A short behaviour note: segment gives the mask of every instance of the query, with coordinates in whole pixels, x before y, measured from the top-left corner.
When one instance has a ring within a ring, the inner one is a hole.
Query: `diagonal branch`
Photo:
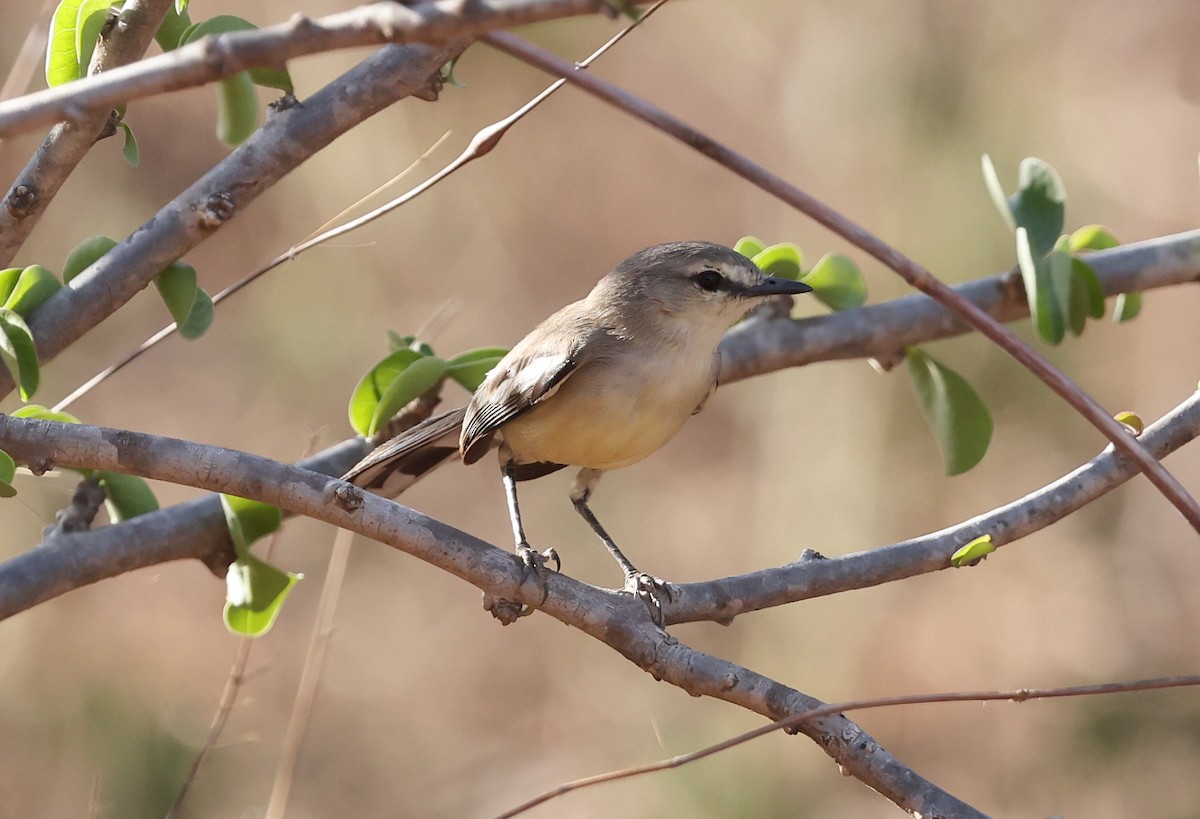
[[[602,0],[437,0],[406,5],[386,0],[313,20],[298,14],[288,22],[266,28],[218,35],[89,79],[30,94],[0,104],[0,137],[63,120],[74,120],[93,112],[105,112],[120,104],[145,97],[210,83],[249,68],[277,65],[292,58],[354,47],[420,43],[443,46],[453,40],[463,43],[495,29],[588,14],[613,13],[612,7]]]
[[[1106,410],[1024,341],[912,260],[811,195],[652,104],[633,95],[596,76],[578,70],[555,55],[506,32],[494,32],[483,38],[491,45],[546,72],[562,78],[615,107],[671,135],[823,225],[894,270],[911,285],[939,301],[1026,367],[1108,438],[1180,512],[1200,534],[1200,505],[1175,478],[1123,429]]]
[[[1131,479],[1137,472],[1135,465],[1109,447],[1099,456],[1061,478],[1013,502],[939,532],[871,550],[829,558],[808,552],[794,564],[712,581],[679,585],[676,601],[665,608],[668,623],[707,620],[726,622],[744,612],[871,586],[950,568],[950,555],[975,538],[989,533],[997,547],[1019,540],[1062,519]],[[1200,436],[1200,392],[1195,393],[1143,432],[1139,439],[1155,457],[1164,457]]]
[[[438,48],[420,45],[385,47],[301,103],[274,113],[254,135],[139,228],[35,311],[29,318],[41,362],[50,360],[147,286],[165,267],[205,240],[267,189],[342,134],[389,105],[408,96],[436,94],[439,68],[463,46],[453,44]],[[12,391],[11,375],[0,371],[0,396]]]
[[[163,437],[97,427],[13,418],[0,415],[0,446],[38,472],[58,463],[129,473],[255,499],[365,535],[446,570],[491,595],[531,605],[601,641],[659,680],[664,680],[696,696],[708,696],[738,705],[775,720],[821,707],[821,702],[746,668],[688,647],[653,625],[640,602],[630,596],[596,588],[554,573],[547,580],[551,594],[545,600],[535,584],[524,583],[521,562],[513,555],[426,516],[335,479],[247,453]],[[799,728],[846,771],[907,810],[926,816],[979,816],[972,808],[913,772],[844,716],[831,715],[807,721]]]
[[[0,267],[7,266],[24,243],[65,181],[94,145],[112,126],[112,106],[94,108],[68,122],[62,122],[55,125],[10,187],[0,208]],[[102,73],[133,62],[143,55],[169,8],[172,0],[128,0],[122,9],[113,28],[105,36],[94,62],[95,70]],[[18,105],[21,98],[0,105]]]

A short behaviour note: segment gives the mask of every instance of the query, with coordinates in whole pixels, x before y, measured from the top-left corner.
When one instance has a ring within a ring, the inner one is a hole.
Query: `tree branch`
[[[452,40],[466,42],[491,30],[574,16],[601,13],[613,14],[612,6],[602,0],[444,0],[406,5],[386,0],[313,20],[298,14],[288,22],[266,28],[218,35],[86,80],[30,94],[0,104],[0,138],[61,120],[75,120],[136,99],[210,83],[249,68],[277,65],[300,56],[363,46],[422,43],[441,46]]]
[[[8,265],[23,244],[67,178],[111,125],[112,106],[94,108],[80,114],[71,121],[55,125],[10,187],[0,209],[0,268]],[[128,0],[119,15],[116,24],[104,38],[94,63],[96,72],[105,72],[133,62],[143,55],[167,12],[173,0]],[[18,105],[22,97],[0,105]]]
[[[772,172],[723,145],[660,108],[600,78],[578,70],[555,55],[506,32],[493,32],[483,38],[491,45],[554,76],[561,77],[594,96],[677,139],[818,222],[888,266],[912,286],[939,301],[1026,367],[1112,442],[1124,454],[1131,459],[1166,499],[1182,514],[1191,526],[1200,534],[1200,503],[1111,416],[1103,407],[1020,338],[916,263],[837,211]]]
[[[513,555],[422,514],[327,476],[247,453],[170,438],[104,428],[0,416],[0,447],[38,472],[57,464],[123,472],[256,499],[348,529],[422,559],[480,588],[486,594],[535,607],[601,641],[655,677],[697,696],[708,696],[736,704],[774,720],[820,707],[823,703],[746,668],[690,648],[653,625],[640,601],[615,591],[596,588],[556,573],[547,577],[550,595],[545,600],[536,584],[523,583],[522,563]],[[845,717],[833,715],[807,721],[799,728],[844,769],[905,809],[926,816],[978,816],[972,808],[916,774]],[[7,589],[9,572],[0,566],[0,595]],[[62,548],[59,541],[34,550]]]
[[[461,48],[457,44],[436,48],[421,45],[385,47],[300,104],[275,112],[255,134],[138,229],[59,291],[29,317],[40,361],[48,361],[122,306],[173,261],[185,254],[246,208],[262,192],[342,134],[389,105],[408,96],[434,93],[440,67]],[[0,398],[14,387],[10,373],[0,371]]]

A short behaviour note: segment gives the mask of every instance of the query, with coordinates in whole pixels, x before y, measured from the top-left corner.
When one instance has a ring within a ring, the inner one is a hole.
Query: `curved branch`
[[[265,502],[354,531],[431,563],[482,589],[487,596],[509,599],[535,607],[601,641],[655,677],[697,696],[708,696],[736,704],[774,720],[821,707],[821,702],[746,668],[685,646],[651,623],[641,602],[617,592],[599,589],[555,573],[547,579],[550,595],[545,600],[536,585],[524,583],[521,562],[512,555],[436,520],[327,476],[247,453],[158,436],[97,427],[20,419],[0,415],[0,445],[18,460],[40,471],[57,464],[125,472],[214,491],[227,492]],[[905,809],[926,816],[979,816],[978,812],[909,769],[846,717],[834,715],[809,720],[799,727],[845,770]],[[56,549],[60,554],[64,547],[58,542],[33,550]],[[9,583],[0,580],[0,594]],[[0,568],[0,579],[10,576]]]
[[[794,564],[713,581],[679,585],[676,600],[664,609],[669,623],[703,620],[726,622],[744,612],[866,587],[949,568],[951,554],[980,535],[990,534],[997,547],[1016,541],[1063,518],[1134,477],[1138,468],[1110,446],[1092,461],[1016,501],[962,523],[922,537],[866,551],[829,558],[808,551]],[[1138,437],[1153,456],[1162,458],[1200,436],[1200,392],[1195,393]]]
[[[938,300],[1033,373],[1124,453],[1200,534],[1200,504],[1182,484],[1125,431],[1101,405],[1023,340],[911,259],[795,185],[732,150],[656,106],[586,72],[582,72],[555,55],[505,32],[493,32],[483,38],[491,45],[554,76],[561,77],[607,103],[676,138],[836,233],[889,267],[912,286]]]
[[[277,65],[296,57],[354,47],[421,43],[438,45],[473,39],[491,30],[579,15],[614,12],[604,0],[439,0],[406,5],[386,0],[313,20],[297,14],[289,22],[253,31],[232,32],[211,37],[119,70],[0,103],[0,137],[66,119],[75,120],[136,99],[210,83],[249,68]]]
[[[95,108],[69,122],[62,122],[54,126],[6,193],[0,213],[0,267],[6,266],[23,244],[65,181],[96,142],[112,127],[112,106]],[[95,62],[96,71],[103,73],[133,62],[143,55],[167,12],[172,0],[129,0],[122,9],[112,30],[104,37]],[[0,105],[18,105],[22,97]]]

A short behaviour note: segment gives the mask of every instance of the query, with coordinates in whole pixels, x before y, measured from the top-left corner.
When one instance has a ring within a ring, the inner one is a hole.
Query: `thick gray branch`
[[[465,42],[496,29],[585,14],[612,13],[612,8],[601,0],[442,0],[405,5],[387,0],[314,20],[298,15],[286,23],[254,31],[235,32],[208,38],[119,70],[0,103],[0,138],[61,120],[88,116],[90,112],[105,112],[122,103],[160,93],[202,85],[252,67],[276,65],[299,56],[361,46],[422,43],[441,46],[452,40]]]
[[[996,547],[1011,543],[1064,518],[1135,476],[1138,469],[1109,445],[1101,455],[1054,482],[1004,506],[935,533],[875,549],[831,558],[808,553],[795,563],[735,577],[679,586],[676,601],[665,608],[668,622],[711,620],[726,622],[743,612],[875,585],[949,568],[951,554],[977,537],[990,533]],[[1144,432],[1139,439],[1155,457],[1160,459],[1200,436],[1200,392],[1195,393]]]
[[[516,557],[440,522],[335,479],[247,453],[168,438],[104,428],[0,417],[0,447],[38,471],[59,464],[124,472],[260,500],[354,531],[427,561],[475,585],[489,595],[531,605],[605,643],[649,673],[697,696],[712,696],[744,707],[775,720],[818,707],[823,703],[740,666],[683,645],[652,624],[642,604],[631,596],[599,589],[555,573],[548,578],[550,596],[544,601],[536,584],[522,583],[523,570]],[[841,715],[814,719],[800,728],[845,770],[907,810],[925,816],[979,816],[976,811],[905,766],[856,725]],[[8,592],[21,583],[44,583],[27,560],[21,573],[10,570],[19,558],[0,567],[0,617],[4,614]],[[86,540],[64,535],[28,554],[49,553],[40,568],[54,561],[89,560],[72,555]],[[126,550],[131,564],[137,561],[137,549]],[[152,523],[144,531],[153,537]]]
[[[887,358],[910,345],[968,333],[972,328],[935,300],[920,293],[888,302],[803,321],[750,322],[733,328],[722,341],[722,384],[784,368],[831,360],[868,357]],[[1140,291],[1179,284],[1200,282],[1200,229],[1141,242],[1087,255],[1087,259],[1096,271],[1106,295]],[[1000,321],[1011,322],[1030,315],[1019,277],[1010,273],[971,281],[954,288],[962,295]]]

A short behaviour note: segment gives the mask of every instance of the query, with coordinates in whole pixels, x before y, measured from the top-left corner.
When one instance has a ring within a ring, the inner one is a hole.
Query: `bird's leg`
[[[542,589],[542,603],[547,598],[548,590],[544,565],[547,560],[554,560],[556,572],[561,568],[561,563],[555,549],[549,549],[541,553],[535,551],[528,543],[525,536],[519,510],[516,490],[515,465],[511,459],[504,459],[501,466],[503,480],[514,537],[516,553],[523,565],[522,583],[532,574],[536,576]]]
[[[602,526],[587,504],[603,472],[599,470],[585,468],[580,471],[571,489],[570,498],[576,510],[599,537],[618,563],[625,575],[624,591],[641,598],[647,605],[656,624],[663,625],[663,614],[660,594],[670,601],[674,600],[670,586],[666,581],[639,571],[623,554]]]

